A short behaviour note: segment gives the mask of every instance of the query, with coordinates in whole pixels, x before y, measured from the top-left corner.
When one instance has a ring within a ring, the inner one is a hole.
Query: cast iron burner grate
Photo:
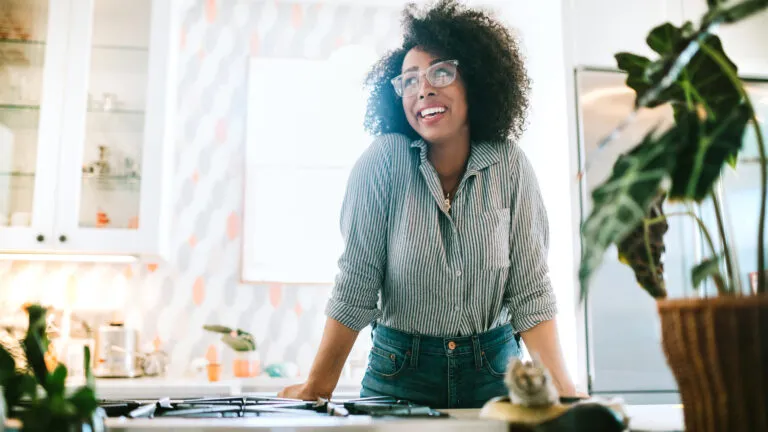
[[[340,401],[320,399],[316,402],[267,397],[242,396],[244,397],[222,397],[179,399],[164,398],[157,400],[101,400],[99,405],[109,417],[148,418],[164,417],[203,418],[253,417],[265,416],[276,417],[335,416],[412,417],[450,417],[446,414],[441,413],[428,407],[389,397],[377,397],[354,399]]]

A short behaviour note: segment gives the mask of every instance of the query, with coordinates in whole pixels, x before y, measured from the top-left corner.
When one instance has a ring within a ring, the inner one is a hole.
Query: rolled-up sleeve
[[[341,233],[344,241],[344,250],[338,262],[339,269],[329,302],[326,307],[326,315],[353,330],[359,331],[381,316],[378,300],[385,276],[387,257],[387,233],[388,213],[391,191],[391,157],[386,136],[377,138],[361,156],[355,164],[350,174],[340,216]]]
[[[504,300],[509,310],[513,327],[519,332],[527,330],[546,320],[553,319],[557,313],[557,306],[549,275],[547,260],[549,243],[549,231],[547,215],[535,173],[528,159],[519,147],[515,146],[510,153],[512,188],[510,235],[510,272],[505,291]]]

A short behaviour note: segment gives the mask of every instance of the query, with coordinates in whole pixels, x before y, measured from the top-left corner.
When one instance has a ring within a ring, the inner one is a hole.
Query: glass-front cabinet
[[[172,109],[175,102],[174,36],[179,34],[172,20],[172,0],[0,0],[0,252],[46,252],[88,254],[163,256],[168,223],[172,173]]]

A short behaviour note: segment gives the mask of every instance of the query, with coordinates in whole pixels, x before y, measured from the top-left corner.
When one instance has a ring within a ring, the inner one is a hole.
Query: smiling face
[[[408,123],[425,141],[432,143],[438,143],[447,141],[463,135],[469,137],[469,129],[467,113],[466,90],[459,74],[453,82],[443,87],[434,87],[425,76],[421,75],[418,85],[418,91],[412,95],[403,95],[402,103]],[[439,58],[418,48],[413,48],[406,55],[403,61],[402,72],[416,71],[424,72],[431,66],[445,59]],[[439,79],[441,71],[437,70],[436,75]]]

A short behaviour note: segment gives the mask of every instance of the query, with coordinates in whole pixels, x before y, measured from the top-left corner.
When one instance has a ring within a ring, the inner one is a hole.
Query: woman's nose
[[[426,77],[422,77],[419,84],[419,99],[424,99],[428,95],[432,95],[432,96],[436,95],[435,89],[429,82]]]

